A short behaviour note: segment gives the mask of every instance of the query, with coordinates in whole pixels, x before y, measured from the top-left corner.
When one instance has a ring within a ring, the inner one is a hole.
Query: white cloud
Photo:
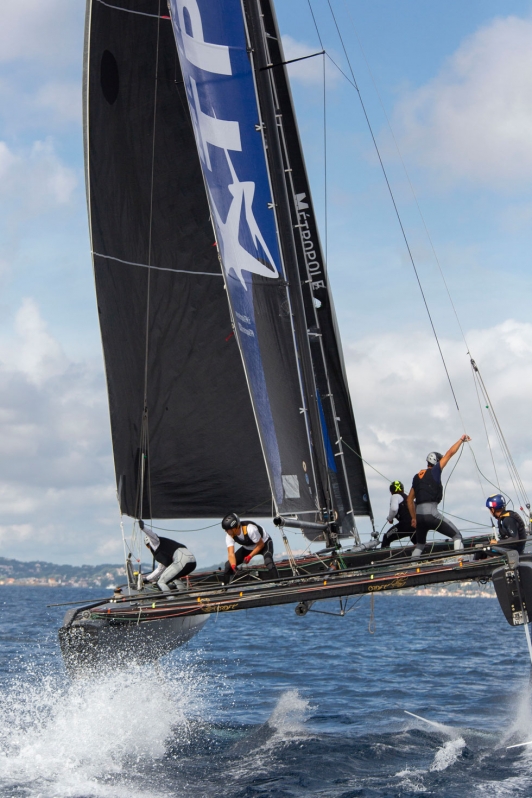
[[[73,122],[81,124],[82,110],[82,94],[79,82],[72,82],[58,81],[45,84],[39,88],[34,99],[32,97],[30,102],[34,102],[39,111],[47,111],[53,114],[53,121],[56,126],[58,122]]]
[[[394,115],[402,150],[423,165],[435,169],[440,179],[450,182],[470,181],[479,184],[502,189],[512,189],[529,183],[532,178],[532,73],[530,58],[532,46],[532,20],[512,16],[496,19],[465,40],[432,81],[420,88],[406,93],[396,107]]]
[[[309,86],[323,86],[323,56],[318,56],[311,58],[304,58],[307,56],[312,55],[317,52],[317,48],[296,40],[289,35],[282,35],[282,41],[285,60],[300,58],[306,59],[292,64],[287,67],[290,80],[299,82]],[[339,73],[326,58],[326,71],[327,84],[329,89],[339,81]]]
[[[73,555],[88,561],[94,560],[94,551],[114,536],[119,540],[110,440],[107,401],[101,361],[76,363],[68,359],[59,344],[48,331],[34,300],[27,298],[16,315],[14,334],[0,341],[0,500],[2,507],[0,522],[0,538],[5,556],[39,557],[64,561]]]
[[[27,61],[36,59],[61,63],[80,57],[82,28],[80,24],[84,11],[84,3],[78,3],[71,0],[26,0],[22,3],[17,0],[3,0],[0,4],[0,62],[8,62],[18,59]]]
[[[402,332],[372,335],[346,348],[346,361],[364,457],[391,480],[398,479],[409,485],[414,474],[423,467],[426,454],[432,450],[444,452],[459,438],[463,430],[434,341],[428,334]],[[530,396],[532,392],[532,325],[509,320],[495,327],[470,331],[467,335],[468,343],[481,371],[511,450],[529,490],[532,477],[532,431],[530,427]],[[442,345],[467,431],[472,437],[472,446],[482,471],[492,481],[494,476],[469,364],[462,341],[443,340]],[[486,523],[485,498],[495,490],[484,479],[480,488],[479,477],[470,451],[465,450],[449,484],[446,506],[450,512]],[[384,521],[389,496],[387,482],[367,467],[371,496],[379,528]],[[490,421],[486,419],[502,485],[515,498]]]
[[[64,165],[55,152],[52,140],[34,142],[29,152],[17,153],[11,151],[5,142],[0,142],[0,200],[8,200],[9,204],[5,215],[10,218],[16,213],[27,221],[27,216],[49,211],[53,205],[64,205],[69,202],[77,183],[77,178],[73,170]]]

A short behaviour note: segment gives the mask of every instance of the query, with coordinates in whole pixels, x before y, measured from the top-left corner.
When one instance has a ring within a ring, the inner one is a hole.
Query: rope
[[[326,87],[326,55],[324,51],[322,60],[323,70],[323,130],[324,152],[324,221],[325,243],[325,262],[327,265],[328,259],[328,183],[327,160],[327,142]]]
[[[152,136],[149,221],[148,240],[148,267],[146,302],[145,351],[144,362],[144,392],[140,439],[140,452],[137,503],[137,511],[138,517],[143,518],[144,489],[146,466],[148,464],[148,491],[149,511],[151,515],[151,483],[149,463],[149,422],[148,399],[148,369],[149,347],[150,302],[151,288],[151,271],[153,220],[154,173],[158,86],[158,67],[160,35],[161,0],[158,1],[158,16],[155,60],[154,93]],[[135,524],[133,534],[135,534]]]
[[[491,444],[487,430],[478,392],[477,377],[483,388],[485,388],[480,372],[472,357],[469,345],[448,285],[431,236],[408,172],[390,121],[360,39],[346,0],[344,0],[344,5],[376,93],[390,133],[393,141],[428,240],[442,281],[465,346],[473,371],[475,387],[488,447],[495,475],[496,483],[500,482],[497,472]],[[525,489],[512,457],[486,391],[490,413],[503,450],[512,483],[518,496],[520,491],[528,510],[529,504]]]
[[[495,474],[495,478],[498,484],[500,482],[497,471],[487,428],[485,421],[484,414],[482,408],[480,396],[477,381],[473,364],[474,360],[470,359],[470,363],[472,372],[472,376],[475,388],[475,392],[477,397],[477,400],[485,434],[490,455]]]
[[[151,528],[155,529],[159,531],[163,531],[175,533],[179,534],[184,533],[190,533],[200,531],[202,531],[216,527],[220,525],[219,520],[215,523],[204,527],[199,528],[187,529],[173,529],[158,527],[150,523]],[[253,512],[265,504],[270,502],[269,497],[267,500],[257,505],[250,509],[244,511],[243,516]]]
[[[328,5],[342,46],[343,51],[349,67],[354,87],[357,92],[361,106],[373,143],[395,212],[413,269],[439,352],[453,398],[458,412],[461,418],[460,409],[444,356],[426,298],[403,224],[381,155],[367,111],[359,88],[354,73],[332,6],[331,0],[327,0]]]
[[[512,456],[496,414],[493,408],[490,397],[479,370],[474,360],[471,359],[471,364],[475,377],[478,382],[480,389],[486,403],[486,408],[490,416],[500,443],[507,465],[510,475],[511,480],[519,500],[529,508],[530,506],[527,494]]]
[[[393,482],[376,468],[367,461],[342,438],[340,439],[344,445],[360,458],[362,462],[363,462],[376,472],[382,477],[390,483]]]

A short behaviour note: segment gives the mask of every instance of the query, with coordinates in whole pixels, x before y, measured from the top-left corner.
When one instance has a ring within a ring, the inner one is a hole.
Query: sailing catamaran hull
[[[59,631],[59,640],[64,661],[68,671],[73,677],[97,671],[110,670],[155,661],[186,643],[203,628],[209,616],[175,617],[131,623],[131,617],[122,623],[115,610],[108,618],[102,617],[95,619],[87,607],[66,612],[63,626]],[[124,606],[124,610],[131,612],[133,607],[129,604]],[[100,613],[105,613],[107,606],[99,607]]]

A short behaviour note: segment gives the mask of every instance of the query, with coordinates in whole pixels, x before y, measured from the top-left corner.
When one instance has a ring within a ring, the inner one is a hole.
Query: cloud
[[[73,122],[81,125],[82,109],[82,104],[81,87],[79,82],[72,82],[58,81],[56,82],[48,83],[40,87],[37,92],[35,98],[31,98],[29,102],[34,102],[40,112],[47,111],[53,116],[54,125],[60,122],[65,123]]]
[[[122,547],[115,492],[106,391],[101,360],[73,361],[46,327],[34,298],[28,297],[20,305],[11,334],[0,339],[0,542],[4,556],[72,563],[122,561]],[[463,432],[433,340],[425,333],[382,333],[371,335],[345,348],[346,360],[364,458],[385,475],[385,479],[366,468],[378,528],[383,524],[389,498],[387,480],[400,478],[407,486],[429,450],[445,451]],[[507,321],[494,327],[468,331],[467,338],[481,370],[516,462],[527,485],[532,477],[532,434],[529,423],[529,398],[532,392],[532,324]],[[462,413],[481,469],[490,479],[494,479],[464,345],[452,339],[442,342]],[[449,483],[445,507],[451,512],[483,523],[487,522],[484,500],[494,489],[477,474],[470,452],[465,450]],[[225,552],[219,526],[196,534],[175,532],[173,536],[191,546],[202,566],[224,560]],[[504,487],[513,494],[497,444],[490,428],[497,465]],[[190,529],[209,525],[209,521],[161,523],[162,527]],[[124,518],[126,537],[130,535],[132,521]],[[461,529],[472,525],[459,522]]]
[[[532,19],[512,16],[496,19],[465,40],[445,64],[438,75],[424,86],[406,93],[395,108],[394,121],[402,150],[421,165],[435,170],[439,178],[450,184],[466,181],[498,189],[511,190],[528,184],[532,178],[532,103],[532,71],[530,67],[530,52],[532,45]]]
[[[426,454],[433,449],[444,453],[464,432],[433,338],[427,334],[402,332],[371,335],[346,348],[346,360],[361,442],[363,456],[390,480],[399,479],[408,487],[413,476],[424,464]],[[473,330],[466,334],[469,345],[479,366],[512,453],[526,485],[532,478],[532,433],[529,422],[532,385],[532,325],[509,320],[492,328]],[[472,437],[472,448],[482,471],[490,480],[496,481],[487,444],[468,359],[463,342],[443,339],[442,345],[467,431]],[[495,490],[477,471],[471,452],[465,449],[449,484],[445,506],[450,512],[487,523],[484,499]],[[368,467],[367,474],[378,527],[383,524],[389,498],[387,482]],[[515,497],[490,420],[485,416],[502,487]],[[448,477],[451,466],[446,469]]]
[[[76,58],[79,59],[82,48],[82,25],[80,25],[84,11],[84,4],[65,0],[25,0],[24,4],[15,0],[3,0],[0,4],[0,62],[43,60],[63,64]]]
[[[5,556],[39,557],[64,561],[74,556],[89,561],[94,560],[94,551],[115,536],[119,541],[106,393],[101,361],[74,362],[65,355],[60,345],[48,331],[34,299],[26,298],[16,316],[14,332],[0,340],[0,498],[2,509],[0,521],[0,539]]]
[[[291,81],[297,81],[308,86],[323,86],[323,56],[318,56],[288,65],[287,69]],[[282,35],[282,41],[285,60],[300,58],[317,53],[317,48],[296,40],[289,35]],[[327,86],[330,88],[337,84],[340,76],[337,70],[330,63],[326,58],[326,68]]]
[[[8,202],[4,216],[11,221],[14,216],[28,221],[28,217],[52,210],[55,206],[68,204],[77,185],[77,177],[74,171],[62,163],[55,152],[51,138],[44,141],[35,141],[28,151],[13,152],[5,142],[0,141],[0,202]]]

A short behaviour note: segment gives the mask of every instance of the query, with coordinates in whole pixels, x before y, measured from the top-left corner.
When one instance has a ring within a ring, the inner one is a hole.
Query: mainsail
[[[220,516],[233,509],[271,515],[271,494],[241,360],[234,336],[184,89],[168,10],[157,0],[91,0],[87,8],[85,96],[85,145],[90,232],[109,397],[114,458],[122,511],[127,514],[171,518]],[[145,491],[138,494],[143,470]],[[147,420],[148,436],[142,435]]]
[[[281,258],[259,114],[239,3],[210,3],[205,23],[196,3],[173,5],[174,27],[182,39],[181,70],[168,16],[161,0],[93,0],[88,4],[85,91],[85,142],[88,197],[94,267],[108,385],[116,475],[122,510],[131,516],[196,517],[224,514],[231,507],[261,515],[275,512],[316,514],[329,505],[311,434],[313,408],[304,381],[304,364],[295,330],[293,309]],[[229,44],[217,43],[219,35],[229,36]],[[211,139],[221,135],[223,146],[213,145]],[[218,255],[226,270],[222,278]],[[212,222],[216,230],[217,248],[213,239]]]

